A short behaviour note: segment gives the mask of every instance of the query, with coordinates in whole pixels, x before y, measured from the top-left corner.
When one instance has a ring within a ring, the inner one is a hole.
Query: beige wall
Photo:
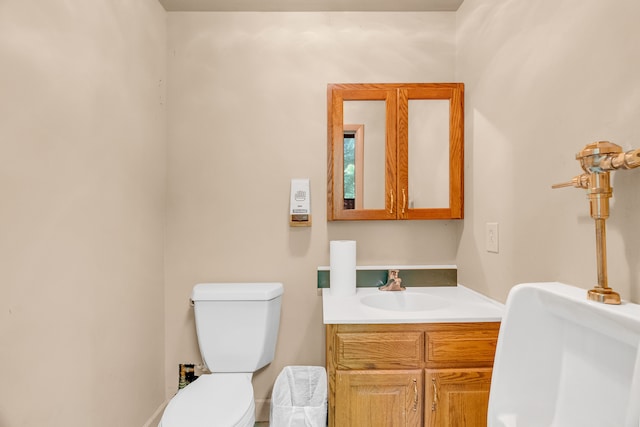
[[[357,262],[362,265],[382,264],[454,263],[457,246],[457,221],[326,223],[326,86],[332,82],[402,82],[451,81],[454,76],[454,13],[169,13],[168,81],[169,131],[168,223],[166,261],[166,364],[167,394],[176,391],[178,362],[200,361],[189,298],[193,285],[201,281],[283,281],[285,289],[280,333],[275,362],[254,377],[256,399],[266,399],[277,375],[286,364],[319,365],[324,364],[324,341],[320,299],[316,292],[316,267],[328,264],[329,239],[355,239],[358,243]],[[290,228],[288,221],[290,179],[305,177],[311,178],[313,226],[309,228]]]
[[[141,426],[164,398],[163,369],[163,241],[165,174],[165,112],[166,14],[155,0],[123,1],[61,1],[3,0],[0,7],[0,283],[0,427],[72,426],[85,427]]]
[[[503,301],[512,285],[527,281],[560,280],[588,288],[595,282],[594,231],[582,190],[550,190],[550,186],[580,173],[574,154],[588,142],[606,138],[628,149],[639,146],[640,100],[638,30],[640,7],[635,0],[574,2],[567,0],[466,0],[458,13],[165,13],[154,0],[80,2],[9,0],[0,3],[0,228],[0,376],[6,380],[0,392],[0,426],[140,426],[176,388],[178,362],[200,362],[189,296],[193,284],[203,281],[283,281],[285,293],[276,361],[255,376],[256,399],[267,399],[275,377],[285,365],[325,363],[320,297],[316,294],[316,267],[328,264],[328,240],[356,239],[359,264],[457,263],[460,282]],[[466,220],[453,221],[326,223],[326,86],[327,82],[463,81],[466,85]],[[614,199],[608,233],[610,282],[627,298],[640,303],[638,252],[640,239],[634,221],[640,208],[635,186],[640,170],[614,174]],[[313,227],[288,227],[289,180],[300,177],[311,178]],[[500,254],[484,251],[484,224],[500,223]]]
[[[595,233],[584,191],[573,188],[550,190],[551,184],[568,180],[582,171],[574,155],[587,143],[608,139],[627,150],[640,147],[640,48],[637,42],[639,36],[640,3],[635,0],[589,1],[552,0],[528,1],[465,0],[457,15],[457,79],[466,82],[466,213],[457,260],[460,270],[459,281],[503,301],[511,287],[519,282],[559,280],[590,289],[596,282]],[[613,179],[614,195],[608,227],[609,283],[626,298],[640,303],[640,233],[638,226],[640,170],[615,172]],[[491,254],[484,251],[484,227],[486,222],[499,222],[500,254]]]

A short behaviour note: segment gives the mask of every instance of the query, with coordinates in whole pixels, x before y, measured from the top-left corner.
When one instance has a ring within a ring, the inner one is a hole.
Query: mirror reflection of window
[[[343,163],[344,167],[344,209],[355,209],[355,196],[356,192],[355,185],[355,172],[356,168],[355,161],[355,133],[345,132],[344,135],[344,159]]]
[[[344,168],[343,175],[344,190],[343,195],[344,209],[362,209],[364,182],[364,125],[360,124],[355,125],[345,124],[343,127],[344,131],[343,138],[343,164]]]

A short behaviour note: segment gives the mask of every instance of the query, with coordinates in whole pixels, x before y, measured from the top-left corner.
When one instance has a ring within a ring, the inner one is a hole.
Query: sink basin
[[[369,307],[386,310],[397,311],[423,311],[440,309],[450,304],[447,300],[436,296],[413,292],[403,291],[382,291],[377,294],[364,296],[361,300],[361,303]]]

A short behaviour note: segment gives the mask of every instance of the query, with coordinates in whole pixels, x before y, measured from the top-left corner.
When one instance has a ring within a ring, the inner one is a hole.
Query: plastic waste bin
[[[270,427],[325,427],[327,423],[327,377],[325,368],[316,366],[286,366],[278,376],[275,382],[272,394],[270,417]]]

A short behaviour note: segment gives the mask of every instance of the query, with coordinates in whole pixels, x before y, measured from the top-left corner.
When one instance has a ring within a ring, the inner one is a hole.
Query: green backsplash
[[[433,268],[413,268],[403,269],[399,267],[399,276],[402,280],[402,285],[406,287],[418,286],[422,287],[437,286],[457,286],[457,269],[453,267]],[[380,269],[356,269],[356,287],[377,287],[386,284],[388,271],[385,267]],[[329,268],[324,268],[319,268],[317,272],[317,278],[318,288],[330,288],[330,273]]]

